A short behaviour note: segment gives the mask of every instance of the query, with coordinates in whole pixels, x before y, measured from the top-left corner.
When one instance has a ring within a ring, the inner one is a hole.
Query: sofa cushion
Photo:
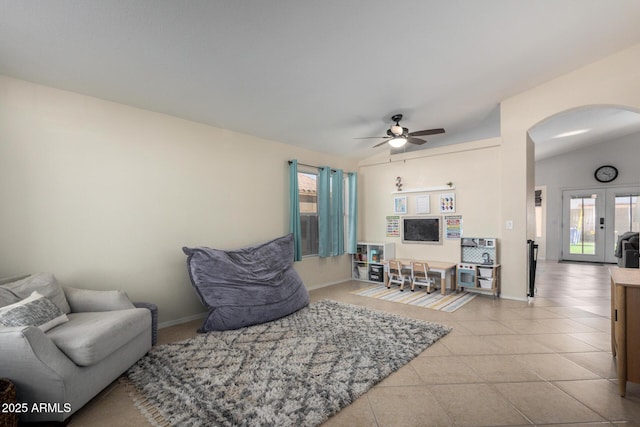
[[[118,310],[135,308],[124,291],[116,290],[93,290],[65,287],[64,290],[72,312],[93,312]]]
[[[3,285],[17,281],[26,277],[26,275],[22,276],[5,278],[0,279],[0,308],[14,303],[20,301],[20,298],[18,297],[7,288],[6,289]]]
[[[45,332],[58,325],[68,321],[67,316],[54,304],[47,298],[35,291],[30,296],[16,303],[0,308],[0,325],[10,327],[36,326]]]
[[[55,344],[64,353],[76,364],[80,366],[88,366],[96,363],[113,353],[144,331],[151,329],[151,316],[149,310],[142,308],[134,308],[125,310],[98,312],[72,313],[68,315],[70,321],[49,331],[47,335]]]
[[[16,281],[4,284],[0,286],[0,304],[13,303],[17,302],[29,296],[35,291],[48,298],[57,306],[58,306],[63,313],[68,314],[71,310],[65,296],[64,292],[53,274],[47,273],[37,273]]]

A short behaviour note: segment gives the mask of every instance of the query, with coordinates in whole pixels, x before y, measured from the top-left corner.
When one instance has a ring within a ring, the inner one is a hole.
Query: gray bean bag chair
[[[227,330],[270,321],[286,316],[308,305],[309,299],[307,290],[298,274],[293,268],[293,234],[289,235],[268,242],[249,247],[227,251],[203,247],[191,248],[184,247],[183,251],[188,257],[187,262],[190,279],[201,301],[209,310],[208,315],[199,331]]]

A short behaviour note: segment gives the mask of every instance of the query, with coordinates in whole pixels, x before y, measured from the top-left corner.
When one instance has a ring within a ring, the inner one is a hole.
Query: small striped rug
[[[382,284],[378,285],[373,285],[369,287],[351,292],[352,294],[412,305],[448,312],[453,312],[466,304],[475,298],[478,294],[464,291],[449,293],[443,296],[439,290],[427,294],[424,288],[417,288],[415,292],[411,292],[410,289],[405,289],[402,293],[397,286],[388,289]]]

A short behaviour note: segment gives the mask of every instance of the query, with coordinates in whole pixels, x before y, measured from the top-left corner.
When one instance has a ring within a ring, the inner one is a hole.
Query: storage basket
[[[493,286],[493,280],[491,279],[487,279],[479,278],[478,281],[482,289],[491,289]]]
[[[5,378],[0,378],[0,404],[11,403],[16,404],[16,389],[13,383],[9,380]],[[18,423],[18,416],[17,412],[0,412],[0,427],[17,427]]]
[[[384,277],[380,274],[379,274],[372,272],[369,275],[369,280],[372,281],[378,282],[382,282],[384,281]]]
[[[360,278],[363,279],[367,279],[368,277],[368,268],[365,266],[358,266],[358,273]]]
[[[493,276],[493,268],[479,267],[478,266],[479,274],[481,277],[490,278]]]
[[[370,268],[371,273],[373,273],[377,275],[382,275],[384,272],[384,266],[380,265],[371,265]]]

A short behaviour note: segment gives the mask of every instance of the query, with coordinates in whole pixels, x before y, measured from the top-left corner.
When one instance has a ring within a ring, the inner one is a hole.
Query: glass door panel
[[[570,254],[586,254],[591,255],[595,254],[596,216],[595,204],[596,199],[591,197],[587,198],[578,196],[570,198],[570,219],[569,223],[570,231]]]
[[[605,227],[604,208],[605,190],[582,190],[578,191],[563,191],[564,216],[563,227],[563,259],[569,260],[599,262],[604,261],[604,231]]]
[[[614,224],[615,240],[617,241],[618,236],[628,231],[639,231],[639,226],[637,212],[637,195],[628,195],[623,196],[615,196],[615,209]]]
[[[640,191],[639,187],[616,187],[607,189],[607,202],[606,206],[607,218],[607,228],[605,262],[617,263],[618,259],[615,254],[619,237],[625,233],[630,231],[637,232],[640,230],[640,213],[638,203],[638,198]]]
[[[563,251],[562,258],[566,260],[598,262],[617,263],[618,259],[614,254],[619,236],[630,231],[636,232],[640,230],[640,207],[637,202],[640,195],[640,187],[617,187],[563,191]]]

